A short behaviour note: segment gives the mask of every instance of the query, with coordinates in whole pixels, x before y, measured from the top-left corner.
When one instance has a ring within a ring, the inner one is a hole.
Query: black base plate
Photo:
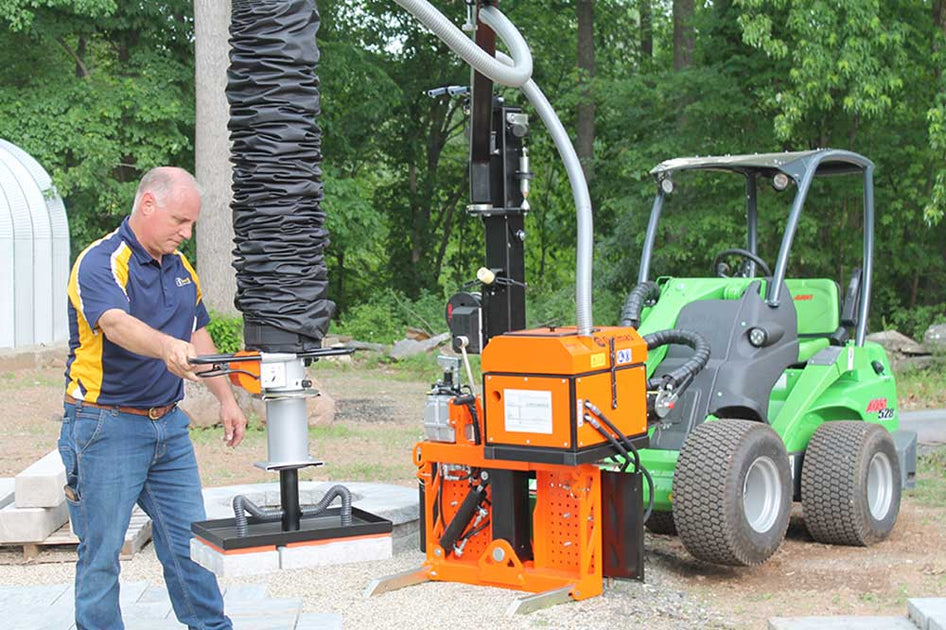
[[[237,535],[234,518],[209,520],[192,523],[191,530],[197,537],[224,551],[276,545],[280,546],[292,543],[390,533],[393,528],[392,522],[362,510],[352,507],[352,525],[342,526],[340,522],[341,508],[331,508],[316,516],[301,518],[300,529],[295,531],[282,531],[281,521],[269,522],[260,522],[253,517],[248,517],[248,534],[242,537]]]

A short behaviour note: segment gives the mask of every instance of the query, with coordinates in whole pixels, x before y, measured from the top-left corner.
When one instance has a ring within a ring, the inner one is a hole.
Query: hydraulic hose
[[[275,522],[281,520],[283,513],[282,508],[265,509],[258,506],[252,501],[243,495],[236,495],[231,502],[234,511],[236,532],[238,537],[245,537],[248,533],[248,525],[247,512],[260,522]],[[303,506],[302,511],[302,517],[312,517],[323,513],[336,498],[341,498],[341,510],[340,517],[342,526],[350,526],[352,522],[351,493],[345,486],[335,485],[328,490],[319,502],[312,506]]]
[[[463,405],[467,407],[471,415],[474,438],[474,444],[479,445],[482,441],[480,431],[478,415],[476,408],[476,400],[474,394],[468,394],[455,397],[452,401],[454,405]]]
[[[658,285],[650,280],[637,284],[627,296],[621,317],[621,326],[630,326],[636,329],[640,324],[641,313],[646,302],[655,302],[660,297],[660,289]]]
[[[439,542],[446,555],[450,555],[457,541],[472,519],[475,511],[486,496],[486,490],[489,484],[489,478],[483,480],[479,485],[471,487],[468,493],[447,526]]]
[[[585,401],[585,406],[593,414],[584,414],[584,418],[604,437],[605,437],[625,460],[625,465],[621,472],[626,472],[632,458],[629,453],[633,453],[635,465],[635,472],[640,472],[648,485],[648,505],[642,517],[642,522],[646,522],[652,513],[655,501],[655,487],[653,479],[649,472],[641,463],[639,453],[633,443],[617,426],[613,424],[599,408],[589,401]],[[614,436],[607,431],[595,420],[595,416],[605,423],[610,430],[614,432]]]
[[[659,377],[655,376],[648,380],[647,389],[652,390],[658,389],[669,380],[676,388],[691,379],[707,365],[711,352],[710,345],[703,336],[696,332],[677,329],[669,329],[648,334],[643,337],[649,351],[661,346],[671,344],[685,345],[694,349],[694,354],[689,360],[679,367],[672,371]]]

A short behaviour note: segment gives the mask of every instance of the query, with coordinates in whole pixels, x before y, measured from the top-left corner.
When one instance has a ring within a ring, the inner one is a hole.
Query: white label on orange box
[[[504,389],[503,396],[505,407],[505,431],[510,432],[545,434],[549,435],[553,433],[552,406],[552,391],[540,390],[526,390]]]

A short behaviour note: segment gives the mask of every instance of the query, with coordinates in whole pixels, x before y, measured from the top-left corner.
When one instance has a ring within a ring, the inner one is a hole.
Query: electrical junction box
[[[635,329],[628,327],[607,327],[595,329],[590,336],[579,336],[574,327],[564,328],[546,328],[513,332],[493,337],[482,353],[485,454],[486,458],[551,464],[574,465],[594,462],[615,454],[611,443],[584,419],[584,401],[591,401],[639,448],[647,446],[646,369],[647,346]]]

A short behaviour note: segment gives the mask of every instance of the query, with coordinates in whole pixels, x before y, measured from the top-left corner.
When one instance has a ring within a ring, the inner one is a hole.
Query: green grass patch
[[[37,370],[21,370],[6,372],[0,375],[0,391],[11,391],[34,387],[64,387],[63,373],[59,371],[53,372]]]
[[[913,497],[926,506],[946,508],[946,446],[920,456],[917,462],[917,476],[916,487],[908,492],[909,496]]]
[[[896,373],[898,396],[902,405],[906,402],[910,407],[931,408],[939,408],[946,407],[946,358],[937,357],[931,366],[921,369],[909,368]]]
[[[400,463],[395,464],[386,462],[366,461],[340,461],[327,463],[325,469],[318,472],[326,473],[333,479],[352,481],[361,481],[385,483],[400,481],[405,477],[405,468],[411,466],[409,458],[406,464]]]

